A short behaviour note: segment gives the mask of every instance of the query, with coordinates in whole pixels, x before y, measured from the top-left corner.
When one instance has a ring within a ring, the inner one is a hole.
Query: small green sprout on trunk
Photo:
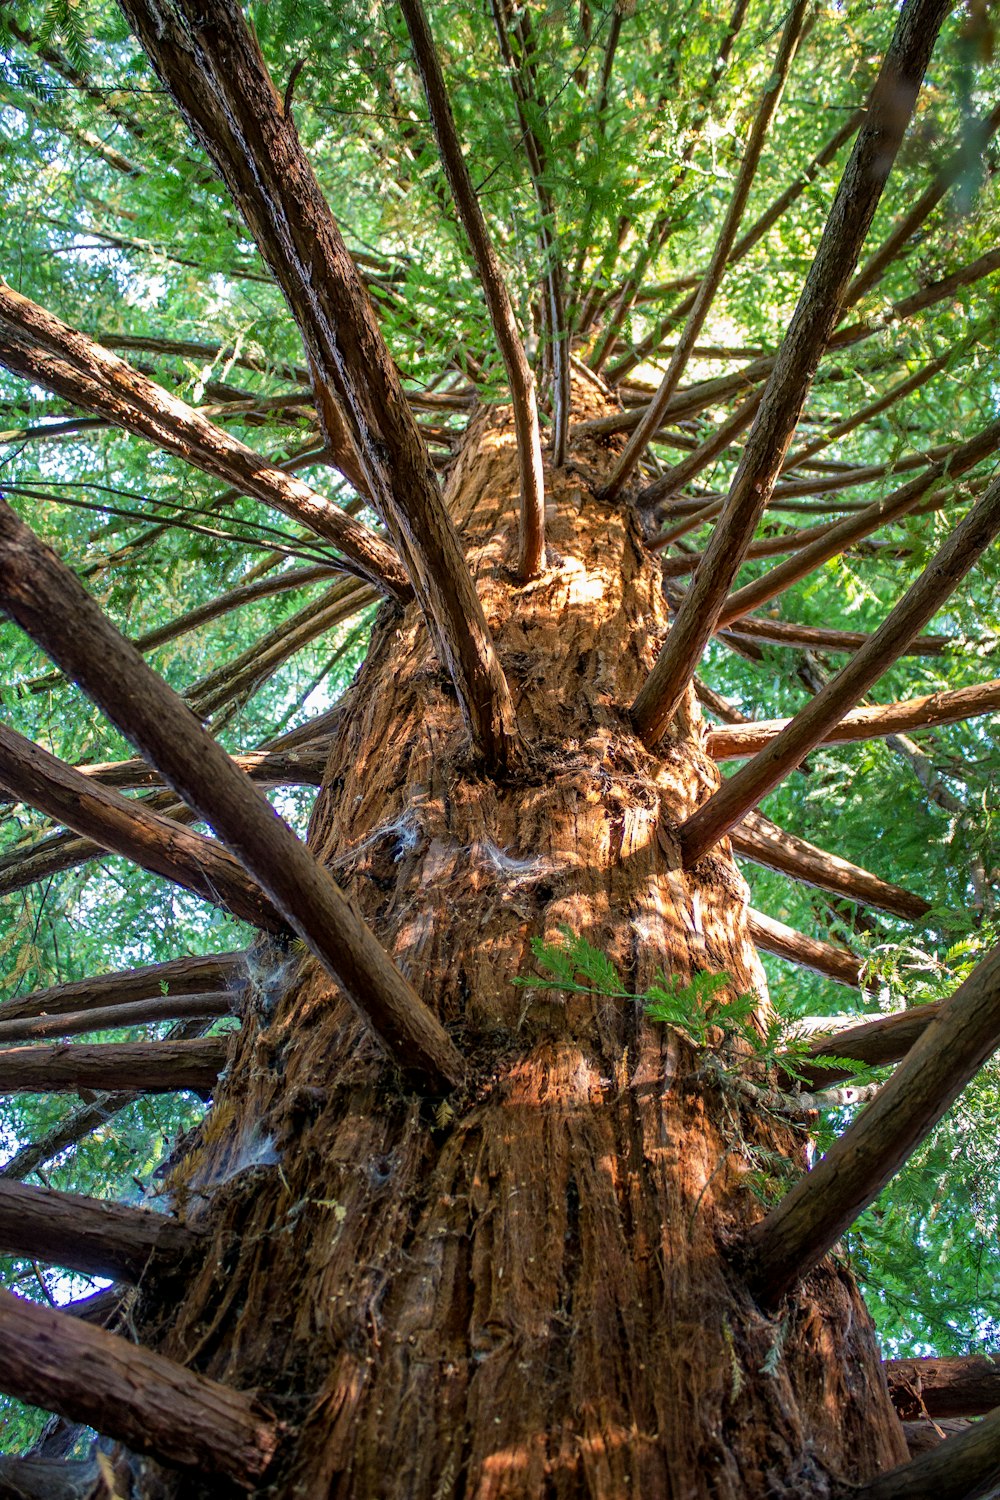
[[[698,1050],[712,1049],[707,1071],[716,1078],[740,1075],[740,1086],[758,1093],[760,1103],[779,1112],[802,1113],[802,1109],[856,1102],[838,1095],[858,1090],[803,1096],[799,1100],[766,1085],[767,1075],[778,1068],[786,1079],[802,1080],[804,1064],[843,1068],[846,1061],[834,1056],[815,1056],[806,1040],[787,1036],[785,1020],[765,1013],[759,996],[753,992],[723,995],[735,987],[729,973],[696,972],[688,982],[658,970],[650,987],[640,994],[628,991],[611,959],[565,925],[560,926],[561,941],[549,943],[540,937],[532,938],[532,952],[547,977],[517,976],[513,984],[540,990],[560,990],[641,1004],[650,1019],[671,1027]],[[861,1064],[851,1060],[845,1064],[854,1075],[868,1072]],[[748,1062],[756,1083],[743,1076]]]

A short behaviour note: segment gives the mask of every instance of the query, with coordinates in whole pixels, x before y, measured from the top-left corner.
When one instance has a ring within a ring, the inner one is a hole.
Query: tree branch
[[[455,688],[476,751],[490,767],[503,767],[517,758],[519,744],[512,699],[455,529],[446,511],[434,471],[381,333],[371,301],[266,68],[259,49],[236,0],[217,0],[209,13],[192,0],[152,6],[145,0],[122,0],[127,19],[165,86],[215,163],[276,278],[302,334],[318,383],[317,400],[326,388],[344,417],[370,492],[392,536]]]
[[[758,812],[752,811],[730,832],[734,851],[756,863],[845,898],[911,920],[920,920],[930,909],[930,904],[918,895],[883,880],[866,870],[822,849],[776,825]]]
[[[713,631],[719,612],[772,491],[819,362],[833,330],[850,275],[870,225],[913,107],[939,28],[948,10],[948,0],[917,0],[902,13],[872,96],[868,117],[857,138],[838,190],[818,249],[772,373],[721,518],[713,534],[706,559],[675,620],[659,660],[631,709],[639,732],[649,746],[662,738]]]
[[[159,1093],[189,1090],[198,1093],[211,1093],[227,1059],[228,1039],[222,1036],[191,1040],[83,1045],[57,1045],[5,1048],[0,1051],[0,1093],[32,1093],[77,1092],[84,1090]]]
[[[299,480],[277,468],[102,347],[0,282],[0,361],[13,372],[141,437],[298,521],[339,547],[346,568],[403,600],[410,592],[409,580],[398,557],[378,536]]]
[[[0,1247],[5,1254],[40,1260],[88,1275],[136,1283],[153,1255],[175,1261],[195,1249],[203,1237],[165,1215],[76,1194],[0,1181]]]
[[[227,992],[163,997],[57,1015],[17,1020],[0,1020],[0,1042],[43,1039],[140,1026],[168,1020],[217,1018],[234,1014],[233,997]]]
[[[0,724],[0,782],[20,800],[49,814],[110,852],[120,854],[265,931],[281,932],[286,923],[232,855],[214,842],[88,778],[5,726]]]
[[[747,915],[748,932],[752,940],[758,947],[798,965],[812,970],[836,982],[855,988],[860,988],[861,966],[859,960],[848,950],[810,937],[759,911],[749,909]]]
[[[163,1356],[135,1346],[126,1339],[0,1290],[0,1390],[86,1425],[124,1443],[135,1452],[152,1454],[181,1468],[224,1475],[246,1490],[255,1488],[271,1463],[281,1433],[277,1423],[256,1399],[189,1371]]]
[[[442,1026],[400,973],[333,880],[179,698],[107,620],[70,571],[0,501],[0,604],[103,709],[138,750],[162,771],[166,780],[217,832],[322,964],[339,983],[411,1082],[428,1089],[445,1090],[463,1077],[463,1062]]]
[[[960,722],[1000,709],[1000,678],[988,682],[950,691],[943,691],[886,705],[867,706],[851,710],[822,740],[821,744],[840,744],[880,737],[904,731]],[[755,722],[709,730],[706,749],[717,761],[755,755],[774,741],[790,719]]]
[[[535,576],[543,565],[544,543],[544,486],[541,446],[533,376],[519,332],[499,257],[496,253],[463,156],[441,66],[422,0],[400,0],[446,173],[459,216],[466,231],[509,382],[515,421],[521,484],[520,541],[518,575],[523,582]]]
[[[868,1204],[872,1202],[943,1115],[1000,1042],[1000,949],[994,949],[944,1004],[876,1098],[832,1146],[822,1160],[750,1232],[746,1246],[748,1278],[757,1297],[775,1303],[819,1261]]]
[[[62,1014],[120,1004],[128,1004],[163,995],[174,997],[185,996],[213,989],[225,989],[235,995],[245,987],[247,955],[243,949],[226,953],[183,957],[165,962],[87,978],[38,990],[26,996],[0,1003],[0,1022],[34,1016]]]
[[[834,728],[938,610],[1000,530],[1000,479],[995,481],[951,535],[872,638],[804,709],[797,714],[770,744],[733,776],[682,826],[680,833],[686,863],[691,864],[710,848]]]
[[[744,150],[738,175],[710,262],[693,299],[690,312],[659,388],[602,490],[602,498],[610,502],[618,496],[662,422],[664,414],[686,368],[695,344],[724,277],[728,261],[756,174],[769,126],[780,101],[789,68],[797,50],[808,6],[805,0],[797,0],[788,15],[772,70],[767,82]]]

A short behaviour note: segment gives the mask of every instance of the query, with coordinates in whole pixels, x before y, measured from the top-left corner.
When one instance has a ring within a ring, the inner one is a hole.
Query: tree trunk
[[[757,1309],[742,1283],[729,1247],[763,1211],[752,1185],[766,1179],[776,1191],[803,1168],[805,1138],[754,1113],[743,1095],[702,1077],[694,1045],[626,1000],[513,985],[537,971],[530,939],[557,940],[560,923],[609,955],[632,990],[645,990],[659,968],[687,982],[697,971],[727,972],[732,993],[767,990],[746,929],[747,891],[726,845],[685,872],[673,831],[719,783],[691,691],[655,757],[641,745],[626,712],[655,660],[668,624],[657,568],[629,507],[596,501],[622,440],[584,439],[566,469],[546,475],[548,558],[538,579],[517,585],[518,467],[509,411],[478,415],[451,475],[449,497],[532,756],[527,770],[504,782],[477,773],[460,711],[416,607],[382,609],[367,662],[347,702],[313,819],[310,841],[470,1062],[469,1089],[435,1105],[403,1093],[370,1032],[310,959],[265,958],[214,1107],[172,1176],[178,1210],[215,1242],[178,1307],[145,1292],[139,1337],[194,1369],[261,1396],[292,1428],[269,1495],[364,1500],[491,1500],[499,1496],[769,1500],[827,1496],[834,1477],[863,1480],[907,1458],[899,1422],[890,1405],[870,1319],[846,1270],[828,1260],[775,1316]],[[207,1496],[146,1462],[141,1494]],[[609,409],[591,386],[575,388],[575,419],[603,417]]]

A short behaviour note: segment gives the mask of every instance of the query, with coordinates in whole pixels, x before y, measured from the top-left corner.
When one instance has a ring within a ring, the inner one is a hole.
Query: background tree
[[[0,1249],[6,1250],[0,1379],[9,1403],[1,1484],[18,1494],[218,1494],[220,1484],[306,1495],[877,1495],[981,1493],[996,1470],[997,1405],[993,1046],[1000,1036],[994,932],[997,531],[995,60],[989,13],[912,0],[897,17],[866,6],[704,13],[695,8],[328,6],[122,5],[1,6],[4,159],[0,584],[4,662],[2,917]],[[268,814],[261,787],[306,844]]]

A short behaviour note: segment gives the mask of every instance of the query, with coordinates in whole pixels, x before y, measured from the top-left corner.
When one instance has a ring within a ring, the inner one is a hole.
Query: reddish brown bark
[[[760,1375],[779,1328],[752,1304],[720,1245],[760,1212],[746,1182],[758,1147],[801,1161],[803,1140],[747,1110],[734,1141],[732,1101],[696,1078],[701,1062],[679,1035],[648,1021],[634,1003],[513,985],[536,970],[528,942],[565,924],[611,955],[631,987],[644,988],[660,966],[681,978],[724,968],[741,991],[763,985],[746,927],[747,889],[723,854],[685,873],[669,829],[718,774],[701,749],[692,697],[663,756],[651,756],[630,727],[626,706],[647,672],[667,614],[656,567],[631,512],[599,505],[576,465],[600,482],[608,455],[597,443],[576,450],[573,469],[546,475],[553,563],[526,589],[504,567],[516,558],[519,475],[512,419],[498,412],[475,422],[448,492],[500,649],[511,668],[518,713],[539,753],[531,773],[501,784],[482,779],[469,764],[460,710],[429,664],[433,648],[417,608],[376,628],[371,655],[344,707],[309,837],[389,952],[464,1046],[472,1082],[434,1113],[392,1091],[365,1029],[316,964],[305,962],[268,1015],[251,1010],[212,1111],[174,1175],[172,1189],[227,1257],[223,1307],[212,1249],[182,1303],[147,1304],[140,1337],[217,1379],[232,1369],[273,1398],[294,1387],[297,1430],[275,1494],[394,1500],[657,1496],[715,1500],[802,1500],[822,1467],[860,1480],[906,1456],[884,1388],[870,1323],[850,1280],[825,1267],[796,1301],[772,1375]],[[265,1144],[274,1165],[255,1170],[252,1195],[217,1186]],[[142,1478],[149,1497],[192,1493],[150,1469]],[[577,410],[602,411],[595,392],[577,390]]]

